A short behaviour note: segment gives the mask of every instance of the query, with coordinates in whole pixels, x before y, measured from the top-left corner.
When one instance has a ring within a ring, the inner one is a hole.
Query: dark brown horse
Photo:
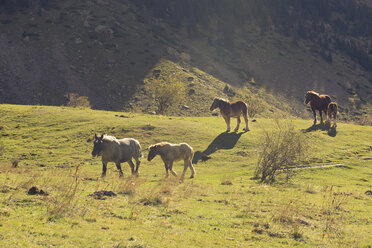
[[[249,131],[248,122],[248,108],[246,103],[242,101],[228,102],[230,101],[220,98],[214,98],[214,100],[210,108],[211,112],[212,111],[217,108],[219,108],[222,116],[224,118],[227,125],[227,130],[225,131],[229,132],[230,130],[230,118],[233,117],[237,118],[237,125],[234,131],[237,132],[239,128],[241,120],[240,121],[240,116],[243,115],[246,125],[246,127],[242,130],[247,131]]]
[[[314,111],[318,110],[320,115],[321,121],[321,125],[323,122],[322,111],[324,112],[327,117],[327,110],[328,106],[331,101],[331,98],[327,95],[320,95],[317,93],[313,91],[308,91],[305,96],[305,104],[311,103],[310,104],[311,108],[313,112],[314,118],[314,126],[316,123],[316,112]]]
[[[329,104],[327,110],[327,116],[330,123],[333,118],[334,127],[337,127],[336,118],[337,118],[338,106],[336,102],[332,102],[330,103]]]

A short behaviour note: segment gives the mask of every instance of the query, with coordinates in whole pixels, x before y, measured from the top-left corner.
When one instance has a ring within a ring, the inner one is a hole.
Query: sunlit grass
[[[257,118],[256,122],[250,122],[251,131],[241,135],[232,149],[218,149],[210,154],[209,160],[195,164],[196,173],[195,179],[186,179],[182,184],[172,176],[164,180],[165,168],[159,157],[148,163],[143,157],[139,177],[131,177],[129,166],[122,163],[124,177],[120,178],[114,164],[109,164],[106,178],[100,178],[102,167],[100,159],[91,157],[93,133],[105,133],[119,137],[133,137],[140,141],[146,157],[148,146],[159,141],[186,142],[199,152],[205,151],[225,129],[224,121],[217,117],[172,117],[110,112],[57,107],[0,105],[0,137],[4,152],[0,158],[0,246],[17,247],[72,246],[103,247],[243,247],[256,246],[271,247],[316,246],[367,247],[371,242],[372,197],[364,192],[371,190],[372,168],[371,127],[339,123],[335,137],[328,135],[327,130],[320,129],[303,133],[310,144],[310,165],[345,163],[339,167],[299,170],[288,183],[282,178],[269,186],[252,179],[264,130],[273,130],[276,126],[276,120]],[[101,190],[114,191],[118,196],[99,201],[88,195]],[[291,122],[297,130],[305,130],[311,126],[312,120],[279,120],[284,123]],[[47,196],[26,194],[33,185],[47,192]],[[180,161],[173,166],[179,174],[184,167]],[[12,159],[19,159],[17,167],[12,167]]]

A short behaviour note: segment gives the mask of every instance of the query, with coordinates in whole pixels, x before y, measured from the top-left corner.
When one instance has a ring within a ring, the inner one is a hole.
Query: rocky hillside
[[[143,89],[144,79],[152,76],[161,61],[168,61],[172,68],[165,67],[175,73],[187,73],[198,82],[208,85],[203,73],[211,75],[223,84],[228,83],[238,88],[247,86],[250,92],[258,93],[274,107],[298,116],[308,115],[302,102],[304,92],[310,89],[329,94],[338,102],[345,118],[360,118],[368,113],[372,102],[372,16],[371,3],[366,0],[326,0],[306,1],[272,0],[264,1],[250,0],[246,1],[210,0],[199,1],[99,0],[66,1],[44,0],[37,1],[21,0],[5,0],[0,3],[0,103],[38,104],[57,105],[66,104],[66,93],[76,93],[88,97],[94,108],[112,110],[121,110],[133,105],[140,106],[142,111],[149,111],[149,106],[137,103],[150,97]],[[195,73],[189,68],[196,68],[202,73]],[[225,96],[222,90],[213,93]],[[199,116],[207,113],[198,111]]]

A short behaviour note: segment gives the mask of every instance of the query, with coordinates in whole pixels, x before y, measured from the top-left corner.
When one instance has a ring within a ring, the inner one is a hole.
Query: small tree
[[[285,127],[280,126],[278,122],[278,129],[274,131],[270,132],[265,131],[264,134],[263,141],[260,146],[261,150],[259,156],[255,173],[255,178],[260,178],[261,182],[268,183],[275,181],[275,177],[281,173],[285,173],[288,180],[292,173],[291,174],[293,166],[305,157],[308,146],[304,136],[302,133],[294,129],[293,125],[289,125]]]
[[[244,101],[247,103],[248,107],[248,114],[250,118],[252,118],[258,114],[259,114],[263,112],[265,108],[264,106],[264,102],[262,99],[255,97],[252,96],[248,98]]]
[[[184,99],[185,93],[185,87],[181,82],[174,80],[167,81],[159,78],[160,79],[155,79],[147,81],[147,87],[153,95],[155,103],[157,107],[157,112],[160,114],[165,115],[167,112],[170,106],[177,104]]]
[[[91,106],[87,96],[80,96],[79,94],[75,93],[69,93],[64,96],[68,99],[67,100],[66,106],[75,107],[87,108],[91,108]]]

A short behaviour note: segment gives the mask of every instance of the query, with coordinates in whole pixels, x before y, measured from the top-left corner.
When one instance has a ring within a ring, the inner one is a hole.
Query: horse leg
[[[196,173],[192,163],[192,160],[188,160],[188,165],[189,163],[188,167],[189,166],[191,171],[191,175],[190,178],[194,178],[194,177]]]
[[[322,110],[319,110],[320,117],[321,119],[320,124],[324,124],[323,123]]]
[[[333,118],[334,122],[334,126],[337,127],[336,118],[337,118],[337,114],[334,114]]]
[[[248,116],[245,114],[243,114],[243,115],[245,122],[246,126],[244,130],[246,132],[250,130],[248,124]]]
[[[177,176],[177,174],[173,169],[173,161],[169,162],[169,169],[174,176]]]
[[[224,117],[227,127],[226,133],[227,132],[229,132],[231,128],[230,127],[230,117]]]
[[[184,179],[184,177],[188,167],[189,167],[189,163],[188,159],[185,159],[184,162],[184,169],[181,176],[180,181],[182,182]]]
[[[102,173],[101,177],[105,177],[106,176],[107,166],[107,162],[102,161],[103,167]]]
[[[237,117],[237,125],[235,129],[234,128],[234,132],[236,132],[240,129],[239,128],[241,121],[240,117],[241,116]]]
[[[316,125],[316,120],[317,122],[316,117],[316,113],[314,109],[313,111],[314,121],[314,125]]]
[[[116,162],[116,166],[119,171],[119,176],[122,177],[123,175],[123,173],[121,167],[120,162]]]
[[[328,114],[328,110],[324,110],[324,114],[326,118],[325,122],[327,123],[328,121],[330,124],[330,116]]]
[[[169,172],[168,171],[169,169],[167,163],[164,162],[164,164],[166,172],[166,178],[170,177],[169,176]]]
[[[135,173],[135,168],[134,170],[135,167],[131,159],[127,161],[131,168],[131,172],[133,176]]]
[[[135,158],[136,164],[136,166],[135,173],[138,174],[138,170],[141,162],[140,162],[139,158]]]

